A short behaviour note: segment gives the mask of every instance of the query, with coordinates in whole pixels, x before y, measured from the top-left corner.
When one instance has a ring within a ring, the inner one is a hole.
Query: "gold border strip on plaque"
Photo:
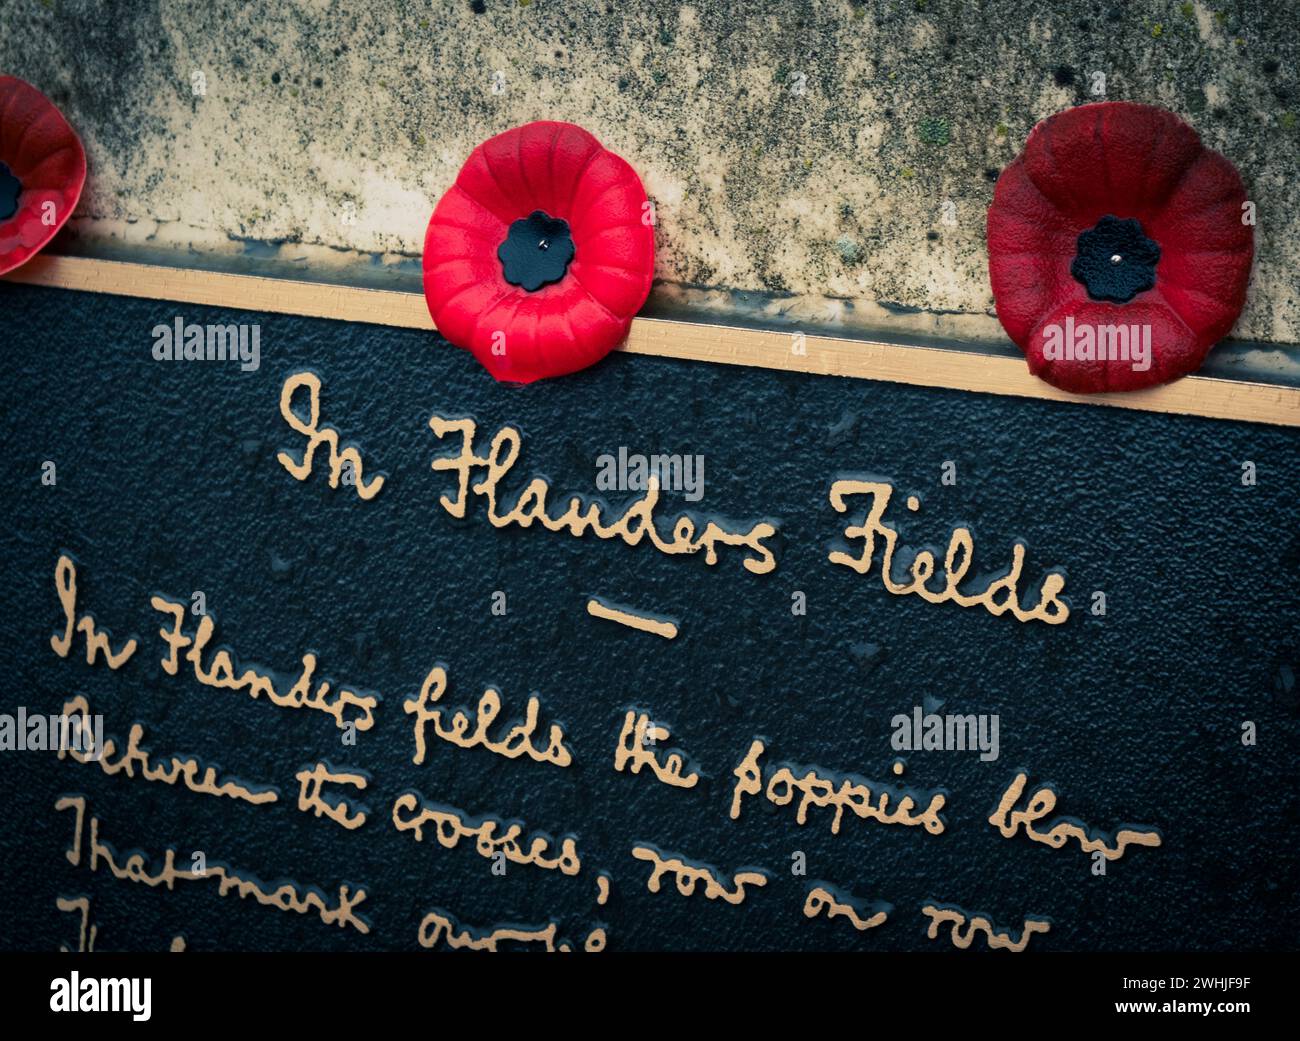
[[[1019,358],[850,338],[806,335],[804,354],[794,354],[788,332],[637,317],[623,349],[630,353],[839,376],[974,392],[1300,427],[1300,388],[1193,376],[1149,390],[1119,394],[1072,395],[1033,377]],[[12,282],[256,311],[434,330],[422,294],[315,283],[247,275],[45,254],[3,277]]]

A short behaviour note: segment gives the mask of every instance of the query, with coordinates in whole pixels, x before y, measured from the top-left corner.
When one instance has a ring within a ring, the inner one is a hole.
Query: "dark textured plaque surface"
[[[119,743],[137,720],[154,755],[191,754],[245,781],[277,785],[282,801],[262,808],[129,778],[39,752],[0,752],[0,938],[9,949],[76,945],[78,917],[56,911],[55,896],[90,895],[100,949],[164,949],[179,932],[193,949],[414,948],[421,915],[439,906],[471,925],[557,921],[573,940],[606,922],[610,949],[951,949],[924,936],[923,901],[950,901],[1017,929],[1026,915],[1053,920],[1032,949],[1296,947],[1299,936],[1296,688],[1300,437],[1292,430],[619,355],[576,377],[521,389],[498,386],[466,355],[427,333],[3,285],[5,500],[1,710],[57,711],[65,698],[83,692]],[[461,522],[436,502],[452,483],[428,464],[452,447],[427,428],[432,412],[523,430],[524,454],[505,487],[542,473],[558,495],[595,492],[596,456],[606,451],[703,453],[705,500],[665,496],[659,524],[680,511],[780,523],[777,570],[755,577],[729,552],[717,563],[534,529],[492,529],[477,499]],[[1004,570],[1013,538],[1027,542],[1030,603],[1046,569],[1065,569],[1072,618],[1057,628],[887,593],[879,582],[825,560],[845,522],[826,502],[830,480],[853,472],[882,476],[923,501],[919,515],[890,507],[906,546],[944,546],[954,524],[972,526],[979,573]],[[750,798],[738,823],[727,819],[733,769],[756,734],[768,738],[768,757],[891,780],[890,718],[917,705],[1001,716],[999,761],[957,751],[908,754],[906,782],[949,792],[943,835],[847,818],[837,837],[824,809],[799,828],[792,810]],[[202,589],[220,641],[249,661],[295,676],[303,652],[317,652],[322,676],[383,695],[375,728],[346,748],[331,719],[164,675],[153,592],[184,600]],[[199,851],[270,881],[365,885],[369,936],[217,893],[215,882],[152,889],[66,862],[73,817],[52,807],[64,792],[84,792],[116,849]],[[432,741],[425,765],[412,765],[412,729],[401,705],[437,660],[450,670],[449,707],[473,706],[486,685],[499,687],[509,718],[537,691],[544,719],[563,722],[576,763],[566,770]],[[468,812],[523,819],[530,830],[577,834],[584,869],[577,879],[518,865],[496,878],[467,840],[452,851],[392,829],[392,800],[407,788]],[[1059,788],[1059,811],[1103,830],[1129,821],[1161,828],[1162,849],[1132,849],[1097,879],[1084,853],[1002,838],[985,820],[1018,765]],[[373,502],[327,486],[323,467],[300,485],[274,459],[278,448],[302,449],[277,412],[283,378],[306,367],[323,378],[322,413],[388,482]],[[650,868],[628,854],[641,841],[723,867],[763,866],[775,877],[738,907],[644,888]],[[628,706],[647,708],[711,778],[688,792],[612,770],[615,739]],[[53,655],[48,637],[63,625],[52,574],[61,550],[78,561],[81,610],[142,646],[120,672]],[[262,367],[153,361],[150,329],[181,314],[189,321],[260,322]],[[370,773],[369,823],[353,833],[296,810],[296,770],[320,760]],[[807,882],[816,878],[895,906],[888,923],[867,932],[801,914]],[[672,643],[586,616],[589,595],[676,617],[682,634]],[[611,902],[596,908],[595,870],[613,874]],[[1109,598],[1104,620],[1086,612],[1095,589]],[[1257,463],[1258,487],[1241,487],[1241,461]],[[1241,746],[1241,721],[1258,724],[1258,747]],[[792,591],[807,593],[808,617],[791,617]],[[507,592],[509,615],[490,615],[493,591]],[[795,850],[807,853],[808,878],[790,876]],[[41,486],[42,461],[57,463],[57,487]],[[957,463],[957,486],[940,486],[943,461]]]

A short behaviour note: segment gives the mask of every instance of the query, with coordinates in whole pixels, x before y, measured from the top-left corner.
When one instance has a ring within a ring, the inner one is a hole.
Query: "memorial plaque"
[[[107,15],[88,5],[9,5],[0,37],[0,388],[7,467],[0,602],[0,952],[77,955],[21,962],[13,1007],[153,1016],[136,985],[158,978],[158,1022],[187,1029],[197,1008],[301,1000],[301,1028],[423,985],[459,992],[435,953],[572,952],[586,986],[676,999],[620,953],[940,953],[938,970],[897,962],[948,1008],[1054,993],[1079,1013],[1250,1011],[1247,956],[1299,948],[1300,389],[1295,28],[1276,5],[1141,4],[1044,10],[1036,3],[601,4],[183,5],[165,1]],[[208,977],[171,954],[332,952],[329,969],[212,958]],[[1047,968],[1036,954],[1090,956],[1104,977]],[[500,979],[492,1001],[528,996]]]
[[[9,499],[5,657],[28,714],[91,712],[104,756],[6,753],[0,761],[7,807],[5,916],[23,946],[76,945],[79,915],[54,908],[62,894],[87,894],[101,947],[250,949],[451,946],[523,924],[539,944],[647,949],[918,949],[932,945],[923,908],[959,908],[1020,941],[1026,920],[1051,923],[1033,947],[1208,950],[1288,944],[1295,934],[1295,892],[1274,875],[1295,849],[1294,691],[1297,438],[1293,429],[619,354],[590,371],[522,391],[486,380],[472,358],[423,331],[18,285],[2,289],[7,325],[30,349],[12,362],[5,392],[11,458],[34,462]],[[171,326],[259,329],[261,364],[154,360],[149,331]],[[649,456],[670,454],[663,488],[648,493]],[[868,920],[834,917],[824,891]]]

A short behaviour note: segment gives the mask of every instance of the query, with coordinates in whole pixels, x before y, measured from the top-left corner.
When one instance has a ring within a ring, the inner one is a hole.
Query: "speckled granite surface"
[[[780,311],[817,321],[947,337],[1001,340],[986,276],[983,229],[993,181],[1039,118],[1096,96],[1097,74],[1105,75],[1105,97],[1165,105],[1191,121],[1209,144],[1237,162],[1259,211],[1256,270],[1236,338],[1293,344],[1300,339],[1300,181],[1300,88],[1295,6],[1273,0],[1047,4],[1034,0],[816,0],[806,3],[561,3],[546,0],[371,3],[355,0],[286,5],[143,0],[113,11],[71,0],[4,0],[0,69],[29,79],[51,95],[85,136],[93,177],[74,231],[86,240],[197,250],[183,262],[200,263],[213,252],[280,259],[317,274],[334,267],[345,280],[384,268],[409,279],[431,208],[473,146],[488,135],[535,118],[582,123],[634,163],[658,205],[660,300],[694,287],[763,294],[692,297],[699,306]]]

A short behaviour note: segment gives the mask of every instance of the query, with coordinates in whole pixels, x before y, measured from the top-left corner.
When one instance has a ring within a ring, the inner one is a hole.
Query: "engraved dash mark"
[[[609,606],[603,603],[598,598],[590,598],[587,603],[587,611],[589,615],[618,623],[642,631],[651,633],[667,639],[674,639],[678,633],[678,628],[675,623]]]

